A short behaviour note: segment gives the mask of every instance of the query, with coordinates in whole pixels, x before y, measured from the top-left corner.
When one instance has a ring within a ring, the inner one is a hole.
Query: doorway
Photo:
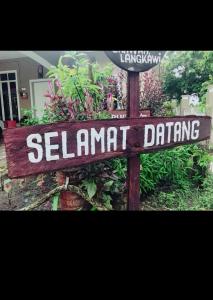
[[[18,91],[17,75],[17,71],[13,71],[1,71],[0,74],[0,120],[5,121],[10,120],[14,120],[18,122],[19,122],[20,118],[19,96]]]

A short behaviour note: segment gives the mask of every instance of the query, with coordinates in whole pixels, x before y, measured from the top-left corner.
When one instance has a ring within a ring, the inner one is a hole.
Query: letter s
[[[29,148],[33,148],[37,150],[37,158],[36,158],[34,153],[32,152],[28,153],[28,157],[30,162],[33,163],[38,163],[42,161],[43,155],[43,150],[42,145],[37,144],[42,142],[42,138],[40,134],[32,134],[27,137],[27,145]],[[34,139],[38,141],[37,142],[33,142]]]

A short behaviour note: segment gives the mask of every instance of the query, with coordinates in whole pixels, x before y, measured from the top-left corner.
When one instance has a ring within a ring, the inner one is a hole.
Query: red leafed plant
[[[151,115],[155,115],[153,116],[160,115],[162,112],[162,106],[165,98],[163,92],[162,85],[161,81],[154,70],[151,70],[151,71],[143,73],[140,74],[140,103],[141,109],[150,109],[151,111]],[[120,89],[120,93],[122,98],[123,103],[123,107],[126,108],[127,96],[127,72],[126,72],[122,70],[122,71],[118,73],[118,81]]]
[[[148,108],[151,110],[151,114],[154,115],[160,115],[161,113],[163,102],[165,98],[163,93],[161,80],[160,80],[155,72],[156,71],[151,70],[150,72],[146,72],[141,74],[141,89],[140,100],[141,108]]]

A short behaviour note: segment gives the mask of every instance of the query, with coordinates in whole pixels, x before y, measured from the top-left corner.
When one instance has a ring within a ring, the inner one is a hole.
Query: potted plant
[[[16,128],[16,121],[14,120],[6,120],[5,123],[5,127],[8,128]]]

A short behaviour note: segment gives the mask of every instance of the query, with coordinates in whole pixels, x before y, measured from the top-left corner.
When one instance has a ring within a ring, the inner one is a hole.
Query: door
[[[18,96],[18,92],[17,75],[16,71],[3,71],[5,72],[0,72],[0,120],[4,121],[9,120],[15,120],[18,122],[20,119],[19,101]]]
[[[50,79],[39,79],[35,80],[30,80],[30,86],[31,102],[31,106],[34,112],[34,117],[36,117],[40,118],[43,116],[45,105],[49,103],[49,99],[44,96],[47,92],[49,90],[48,85],[48,81],[49,83]]]

